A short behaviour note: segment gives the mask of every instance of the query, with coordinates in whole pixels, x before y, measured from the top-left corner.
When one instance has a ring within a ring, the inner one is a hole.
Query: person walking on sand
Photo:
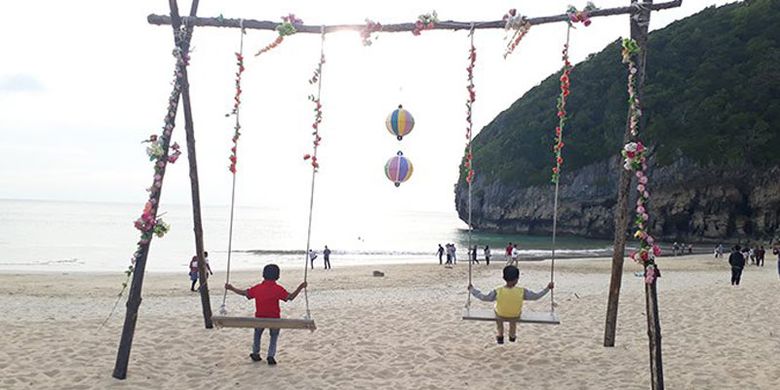
[[[469,251],[470,257],[470,261],[473,263],[479,264],[479,261],[477,255],[477,247],[475,244],[472,249],[471,247]]]
[[[484,251],[485,262],[488,267],[490,263],[491,252],[490,249],[488,245],[486,245],[483,251]]]
[[[311,269],[314,269],[314,261],[317,257],[318,256],[316,252],[311,249],[309,249],[308,256],[310,261]]]
[[[438,247],[437,252],[438,256],[439,264],[442,265],[442,258],[445,250],[444,249],[441,244],[438,244]]]
[[[330,261],[330,257],[331,251],[328,247],[329,246],[325,245],[323,253],[324,259],[324,268],[327,269],[331,269]]]
[[[734,249],[729,258],[729,264],[731,265],[732,271],[731,284],[739,286],[740,282],[741,276],[745,265],[745,259],[741,251],[741,247],[737,244]]]
[[[757,264],[755,265],[759,266],[759,264],[762,268],[764,266],[765,254],[766,252],[763,245],[762,245],[757,249],[756,254],[756,258]]]

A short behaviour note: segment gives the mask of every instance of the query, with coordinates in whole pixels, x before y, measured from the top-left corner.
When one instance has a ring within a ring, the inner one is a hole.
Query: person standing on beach
[[[510,263],[510,261],[513,247],[511,242],[510,241],[505,249],[505,260],[508,266]]]
[[[311,249],[309,249],[308,256],[310,261],[311,269],[314,269],[314,261],[317,257],[317,253],[315,252]]]
[[[757,264],[755,265],[759,266],[764,267],[765,253],[766,252],[762,244],[757,251],[756,255],[757,259],[756,258]]]
[[[511,253],[511,260],[514,265],[517,266],[519,265],[519,251],[518,244],[514,244]]]
[[[489,266],[490,262],[491,253],[490,249],[488,245],[486,245],[483,251],[484,251],[485,261],[486,265]]]
[[[204,251],[204,260],[206,271],[206,277],[208,278],[209,275],[213,275],[213,273],[210,267],[208,256],[208,252],[206,251]]]
[[[740,245],[735,245],[734,249],[729,258],[729,264],[731,265],[732,271],[731,284],[739,286],[740,282],[741,276],[745,265],[745,258],[742,253]]]
[[[438,256],[439,264],[442,265],[442,258],[444,253],[444,249],[441,244],[438,244],[438,247],[437,252]]]
[[[778,277],[780,277],[780,245],[779,247],[776,243],[773,249],[773,254],[777,256],[777,261]]]
[[[452,263],[452,254],[451,245],[452,244],[449,243],[445,244],[446,248],[446,263],[444,264],[451,265]]]
[[[290,293],[280,285],[275,282],[279,279],[280,269],[276,264],[267,264],[263,270],[263,281],[250,288],[244,290],[236,288],[227,282],[225,285],[225,289],[246,297],[248,299],[254,299],[256,308],[255,313],[255,318],[280,318],[280,310],[279,301],[283,301],[288,302],[294,300],[298,295],[307,285],[305,281],[300,284],[294,292]],[[270,337],[270,341],[267,352],[267,361],[268,365],[277,365],[275,357],[280,329],[274,329],[269,329]],[[252,350],[250,357],[252,361],[258,362],[263,359],[259,356],[261,336],[265,329],[263,328],[255,328]]]
[[[190,270],[189,274],[191,282],[191,291],[196,291],[195,288],[195,284],[197,283],[199,275],[198,263],[198,259],[197,256],[193,256],[189,265]]]
[[[323,252],[324,260],[324,265],[325,269],[331,269],[330,260],[329,255],[330,257],[331,251],[326,244]]]
[[[452,261],[453,265],[457,264],[457,254],[456,256],[457,251],[456,247],[454,243],[452,243],[451,246],[452,257]]]

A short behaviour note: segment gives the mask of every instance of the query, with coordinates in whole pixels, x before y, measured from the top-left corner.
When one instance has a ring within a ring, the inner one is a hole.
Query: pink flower
[[[645,208],[642,206],[638,206],[636,209],[637,213],[641,214],[645,213]]]
[[[653,254],[656,256],[660,256],[662,252],[660,247],[657,245],[653,245]]]
[[[648,180],[646,176],[643,176],[639,178],[639,182],[642,184],[647,184]]]
[[[655,271],[654,267],[647,267],[645,273],[645,281],[647,284],[651,284],[654,282],[655,278]]]
[[[639,184],[638,186],[637,184],[637,188],[636,186],[638,192],[644,192],[645,190],[645,186],[643,184]]]

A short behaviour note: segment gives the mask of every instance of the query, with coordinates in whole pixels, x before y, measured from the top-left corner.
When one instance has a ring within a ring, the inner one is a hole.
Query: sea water
[[[115,203],[93,203],[17,200],[0,200],[0,271],[119,272],[127,268],[140,236],[132,223],[140,214],[142,205]],[[373,210],[370,214],[350,213],[346,210],[324,210],[313,215],[310,246],[319,254],[314,266],[322,267],[322,250],[326,244],[331,250],[331,266],[403,263],[438,263],[436,252],[439,244],[454,243],[458,250],[458,261],[466,261],[468,242],[479,247],[478,255],[481,260],[484,246],[488,244],[495,259],[503,259],[504,248],[508,242],[520,243],[521,259],[549,258],[551,245],[550,236],[529,236],[473,232],[470,241],[467,225],[460,220],[455,212]],[[231,269],[258,269],[271,261],[285,268],[304,267],[308,227],[308,210],[255,207],[238,207],[235,211],[231,257]],[[191,205],[166,205],[161,211],[163,219],[171,225],[171,231],[162,238],[155,237],[151,244],[146,270],[153,272],[188,272],[188,264],[195,252]],[[203,237],[211,266],[216,273],[227,267],[230,208],[225,206],[207,206],[202,208]],[[559,237],[557,254],[570,257],[603,256],[610,254],[610,242],[572,237]]]

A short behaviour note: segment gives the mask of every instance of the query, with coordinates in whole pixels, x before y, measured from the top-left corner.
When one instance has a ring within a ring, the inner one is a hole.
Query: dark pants
[[[331,267],[329,257],[325,257],[324,260],[324,268],[326,269],[330,269]]]
[[[485,259],[486,265],[489,265],[490,261],[490,256],[486,256]]]
[[[450,254],[447,254],[446,259],[446,264],[451,264],[452,262],[452,258]]]
[[[739,285],[741,277],[742,271],[743,273],[743,268],[732,267],[732,271],[731,284],[734,285]]]
[[[440,265],[442,264],[442,256],[444,256],[440,253],[439,252],[438,257]]]

